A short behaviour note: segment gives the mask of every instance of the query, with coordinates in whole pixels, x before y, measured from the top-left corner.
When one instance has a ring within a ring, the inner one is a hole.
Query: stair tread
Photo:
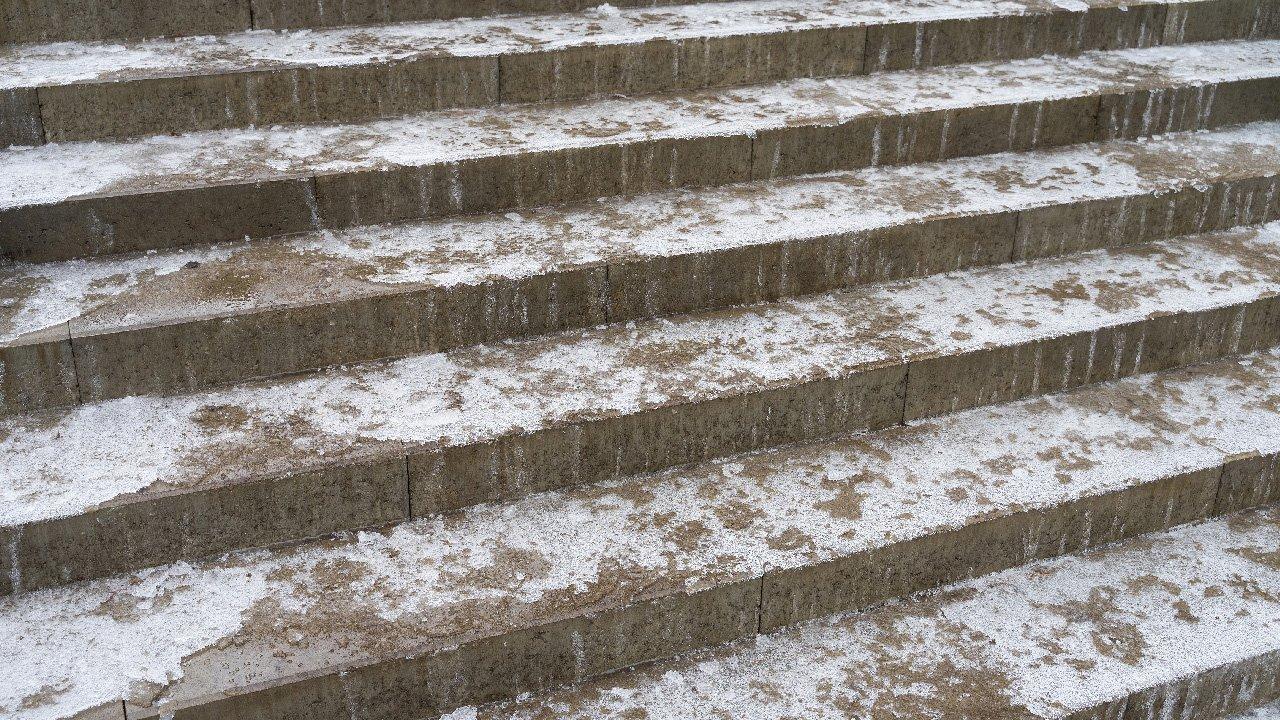
[[[581,717],[986,717],[1071,719],[1174,714],[1271,720],[1280,694],[1280,95],[1280,12],[1262,0],[770,0],[588,8],[582,0],[297,3],[183,0],[159,20],[142,8],[35,0],[0,37],[0,631],[0,717],[25,720],[359,717],[374,720]],[[2,44],[41,37],[144,37],[172,26],[186,38]]]
[[[1218,131],[1173,134],[1140,141],[1116,141],[1025,153],[1007,153],[908,166],[892,166],[714,188],[686,190],[558,208],[312,233],[278,239],[209,245],[50,263],[22,263],[0,270],[0,347],[59,332],[70,321],[72,337],[341,301],[373,295],[408,293],[420,288],[475,284],[499,278],[517,279],[646,259],[716,251],[904,225],[934,218],[988,213],[1139,194],[1163,194],[1200,184],[1280,175],[1280,123],[1264,122]]]
[[[0,90],[92,82],[115,82],[163,77],[228,73],[301,67],[329,67],[394,62],[423,57],[469,57],[545,51],[577,47],[643,44],[647,41],[764,34],[891,23],[1009,16],[1122,5],[1118,0],[1096,0],[1056,3],[1046,0],[813,0],[750,0],[738,2],[594,10],[569,14],[489,17],[316,30],[243,32],[223,35],[115,43],[94,42],[20,46],[0,55]]]
[[[1280,572],[1274,558],[1280,545],[1280,513],[1275,508],[1173,529],[1094,552],[1051,560],[954,585],[936,594],[858,614],[817,621],[715,651],[636,670],[581,687],[491,707],[465,708],[444,717],[454,720],[550,717],[566,718],[789,717],[954,717],[1063,718],[1236,663],[1245,664],[1280,649]],[[1216,710],[1247,707],[1252,701],[1246,679],[1227,696],[1187,692],[1185,704],[1132,702],[1129,709],[1157,716],[1176,707],[1183,717],[1216,716]],[[1258,663],[1257,675],[1266,678],[1266,663]],[[1268,717],[1260,711],[1243,717]]]
[[[635,99],[608,99],[568,105],[541,105],[455,110],[361,124],[203,132],[174,137],[154,136],[135,141],[62,143],[0,151],[0,210],[79,199],[340,174],[566,148],[609,146],[635,141],[758,133],[769,129],[807,124],[829,126],[854,118],[1010,103],[1028,103],[1120,89],[1142,89],[1276,76],[1280,69],[1280,41],[1246,41],[1088,53],[1072,58],[1052,57],[823,80],[798,80],[770,85]],[[452,189],[454,204],[461,208],[460,186]]]
[[[159,494],[223,485],[287,470],[398,455],[409,449],[459,445],[587,420],[619,416],[839,377],[916,360],[1118,326],[1162,313],[1230,307],[1280,293],[1280,222],[1274,224],[1035,262],[986,268],[695,315],[603,327],[364,365],[179,397],[135,397],[0,419],[0,448],[9,459],[0,473],[0,527],[80,513],[105,503],[138,502]],[[1036,377],[1033,384],[1044,390],[1058,382]]]
[[[673,593],[686,593],[888,545],[1024,510],[1048,507],[1222,464],[1230,456],[1280,451],[1280,429],[1273,400],[1280,383],[1280,353],[1268,353],[1121,380],[1054,396],[983,408],[837,441],[779,449],[676,470],[474,508],[451,519],[415,520],[381,532],[366,532],[274,550],[257,550],[0,599],[0,627],[13,642],[0,647],[0,706],[12,707],[47,683],[64,690],[16,717],[61,717],[118,698],[124,687],[145,696],[143,681],[173,682],[175,700],[400,655],[420,655],[476,638]]]

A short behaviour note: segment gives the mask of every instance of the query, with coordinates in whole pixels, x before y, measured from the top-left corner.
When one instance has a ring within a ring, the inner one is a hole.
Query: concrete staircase
[[[185,0],[170,4],[0,0],[0,166],[0,717],[28,720],[549,718],[1211,718],[1249,711],[1280,696],[1280,4],[1272,0],[1114,3],[1110,0],[759,0],[619,8],[546,0],[411,3]]]

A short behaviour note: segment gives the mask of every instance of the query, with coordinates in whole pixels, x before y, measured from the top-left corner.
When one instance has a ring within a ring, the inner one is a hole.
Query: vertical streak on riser
[[[363,720],[411,720],[449,712],[457,707],[510,697],[517,694],[586,680],[612,671],[724,643],[829,614],[863,610],[893,598],[1172,527],[1213,516],[1222,466],[1168,477],[1141,486],[1067,502],[1046,509],[1019,512],[906,541],[809,568],[778,571],[701,590],[636,601],[604,611],[512,631],[415,658],[391,660],[256,689],[240,695],[203,698],[184,708],[165,708],[177,720],[244,718],[267,720],[321,716],[345,717],[348,708],[359,708]],[[1209,718],[1214,712],[1234,712],[1277,695],[1275,671],[1280,658],[1273,654],[1206,670],[1196,676],[1162,684],[1072,715],[1072,720],[1153,720],[1172,708],[1194,709]],[[818,586],[825,604],[796,611],[793,593],[804,595]],[[129,720],[158,717],[158,709],[128,705]],[[845,572],[832,575],[835,565]]]
[[[170,36],[215,34],[257,29],[277,29],[375,24],[518,13],[574,12],[599,4],[592,0],[443,0],[427,3],[404,0],[344,0],[336,3],[319,0],[187,0],[173,3],[161,14],[143,0],[107,3],[102,0],[0,0],[0,44],[85,40],[135,39]],[[1272,18],[1258,0],[1209,0],[1197,3],[1189,3],[1170,13],[1166,36],[1187,42],[1223,39],[1225,31],[1232,37],[1246,37],[1240,32],[1265,33]],[[619,0],[611,4],[622,8],[684,4],[691,0]]]
[[[0,210],[0,252],[8,259],[38,262],[309,231],[321,226],[333,228],[488,212],[695,186],[707,186],[879,165],[908,164],[1009,151],[1021,151],[1183,130],[1198,130],[1279,117],[1280,77],[1217,83],[1211,85],[931,111],[905,115],[862,116],[834,126],[809,125],[730,135],[648,140],[531,152],[523,151],[435,164],[319,175],[313,178],[265,181],[80,199]]]
[[[1280,652],[1273,652],[1148,688],[1142,689],[1098,707],[1072,713],[1063,720],[1164,720],[1168,718],[1194,718],[1198,719],[1224,718],[1264,704],[1280,697]]]
[[[582,268],[519,279],[404,291],[340,302],[324,303],[103,333],[82,334],[75,322],[52,337],[0,349],[0,415],[132,395],[194,391],[228,383],[348,363],[446,350],[609,323],[631,321],[768,301],[881,282],[1156,240],[1280,220],[1280,191],[1275,177],[1264,176],[1159,194],[1093,200],[972,216],[950,216],[865,232],[763,243],[728,250],[616,262],[607,267]]]
[[[30,146],[44,143],[44,135],[37,92],[33,89],[9,89],[0,91],[0,148],[11,146]]]
[[[43,122],[45,139],[56,142],[294,123],[353,122],[453,107],[585,99],[619,93],[631,96],[710,87],[772,82],[801,77],[828,77],[966,63],[1153,46],[1182,37],[1251,39],[1277,35],[1280,15],[1266,0],[1205,0],[1203,9],[1197,4],[1170,10],[1162,4],[1028,15],[789,31],[777,33],[583,47],[479,57],[424,57],[367,65],[271,70],[40,87],[38,107],[12,108],[8,124]],[[1204,29],[1205,17],[1214,22],[1214,28]]]
[[[601,4],[595,0],[432,0],[426,3],[415,0],[176,0],[158,12],[154,3],[142,0],[0,0],[0,44],[98,40],[135,40],[147,38],[219,34],[258,29],[281,29],[379,24],[397,22],[478,17],[501,14],[536,14],[578,11]],[[683,4],[708,0],[616,0],[610,4],[621,8]]]
[[[325,471],[254,478],[210,489],[118,505],[22,528],[16,554],[24,587],[34,589],[228,550],[248,544],[265,544],[400,519],[406,505],[422,516],[461,509],[477,503],[508,500],[539,491],[621,477],[787,443],[817,441],[857,431],[883,429],[918,417],[1033,396],[1268,348],[1280,343],[1280,295],[1236,306],[1156,317],[1134,323],[985,350],[869,369],[838,377],[607,418],[569,423],[524,435],[511,431],[471,445],[403,452],[385,451],[371,461],[347,461]],[[1256,462],[1232,473],[1230,503],[1248,502],[1250,488],[1273,485],[1274,467]]]

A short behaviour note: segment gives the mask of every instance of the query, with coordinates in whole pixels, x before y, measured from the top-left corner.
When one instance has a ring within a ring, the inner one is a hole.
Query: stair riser
[[[43,144],[44,140],[44,133],[41,119],[38,95],[36,89],[0,89],[0,149],[12,145],[27,146]]]
[[[339,714],[354,706],[368,720],[410,719],[447,712],[457,707],[515,695],[548,686],[579,681],[609,671],[776,629],[779,625],[757,625],[757,620],[796,622],[804,617],[786,606],[789,589],[803,594],[813,586],[803,572],[768,572],[762,578],[730,579],[713,588],[650,599],[594,615],[566,619],[495,637],[472,641],[453,650],[250,690],[240,696],[203,699],[162,710],[180,720],[215,718],[292,718]],[[1221,467],[1179,474],[1125,490],[1039,510],[1018,512],[892,545],[858,559],[862,579],[853,590],[831,603],[831,612],[858,610],[889,598],[913,592],[1209,517],[1214,512]],[[1220,689],[1225,695],[1212,701],[1214,707],[1234,707],[1245,698],[1238,688],[1256,683],[1262,696],[1275,688],[1260,679],[1271,664],[1258,662],[1209,673],[1199,682],[1184,681],[1187,690]],[[1185,697],[1186,691],[1172,685],[1138,694],[1150,697]],[[1130,717],[1116,712],[1122,701],[1093,709],[1099,718]],[[157,708],[129,707],[129,718],[157,716]]]
[[[1280,220],[1280,176],[1267,176],[1187,187],[1165,194],[1098,199],[972,216],[948,216],[864,233],[796,239],[732,249],[616,263],[506,281],[430,289],[407,285],[403,292],[332,303],[107,333],[83,333],[75,320],[56,338],[0,350],[7,362],[3,414],[134,395],[194,391],[233,382],[337,365],[435,351],[590,326],[748,304],[866,284],[1172,237]]]
[[[109,4],[64,0],[42,0],[36,8],[31,0],[5,0],[0,5],[0,44],[76,40],[131,39],[227,33],[253,29],[280,29],[374,24],[520,13],[547,13],[580,11],[597,5],[593,0],[450,0],[430,3],[351,0],[342,3],[304,2],[297,0],[221,0],[212,3],[189,0],[168,6],[165,13],[157,13],[144,2]],[[1180,30],[1187,43],[1237,37],[1259,24],[1258,8],[1267,9],[1259,0],[1207,0],[1173,8],[1164,27],[1174,38]],[[638,7],[686,4],[700,0],[618,0],[615,7]],[[1105,25],[1113,32],[1129,18],[1122,16]],[[1105,15],[1112,9],[1094,9],[1091,14]]]
[[[853,431],[878,429],[921,417],[1047,393],[1268,347],[1280,341],[1280,300],[1271,297],[1245,307],[1167,316],[1140,323],[1018,346],[927,360],[773,391],[556,429],[479,444],[408,456],[411,504],[416,514],[428,514],[562,486],[639,473],[783,443],[822,439]]]
[[[851,432],[880,429],[924,416],[1017,399],[1280,345],[1280,297],[1268,297],[1244,305],[1156,317],[1144,321],[1019,345],[871,369],[846,376],[698,403],[689,403],[604,420],[584,421],[525,435],[506,435],[471,445],[406,452],[391,448],[383,456],[317,472],[257,479],[156,502],[126,503],[80,515],[9,529],[10,553],[0,564],[17,562],[23,591],[242,547],[300,538],[390,520],[454,510],[482,502],[510,499],[541,490],[625,476],[785,443],[824,439]],[[175,515],[203,516],[195,528]],[[1232,497],[1248,498],[1243,489]]]
[[[330,228],[511,209],[691,186],[704,186],[881,164],[907,164],[1014,150],[1018,151],[1111,139],[1130,139],[1158,132],[1204,129],[1280,116],[1280,78],[1264,78],[1166,89],[1154,94],[1146,90],[1036,102],[936,111],[900,116],[866,116],[835,126],[809,125],[733,135],[653,140],[491,156],[446,163],[265,182],[91,198],[0,210],[0,237],[5,238],[4,255],[15,260],[46,261]]]
[[[20,592],[201,556],[403,520],[409,515],[404,458],[392,458],[275,478],[267,481],[229,487],[213,492],[161,495],[144,507],[124,506],[72,517],[55,522],[31,524],[17,528],[0,529],[0,547],[11,549],[0,565],[7,577],[0,584],[5,595],[13,592],[14,578],[21,580]],[[41,558],[42,567],[27,573],[27,558]],[[12,573],[13,557],[19,558],[19,573]]]
[[[1141,690],[1098,707],[1085,709],[1066,716],[1065,720],[1137,720],[1141,718],[1173,718],[1177,717],[1208,718],[1227,717],[1267,703],[1280,697],[1280,653],[1272,652],[1205,671],[1199,674]]]
[[[578,11],[599,5],[592,0],[446,0],[424,3],[411,0],[348,0],[338,3],[315,0],[184,0],[167,5],[163,14],[145,0],[107,3],[96,0],[0,0],[0,44],[88,40],[130,39],[217,34],[256,29],[280,29],[372,24],[523,13],[546,13]],[[610,3],[617,7],[637,7],[687,4],[701,0],[620,0]]]
[[[803,77],[828,77],[956,64],[1151,46],[1164,43],[1167,5],[1152,4],[1119,8],[970,19],[942,19],[910,23],[806,29],[773,33],[584,47],[477,57],[429,57],[334,67],[279,69],[205,75],[68,84],[34,89],[34,102],[12,106],[19,114],[7,120],[14,128],[40,127],[45,142],[61,142],[295,123],[353,122],[453,107],[569,100],[771,82]],[[1232,39],[1275,37],[1280,14],[1267,0],[1231,1],[1223,8],[1177,10],[1169,40],[1176,43],[1177,29],[1192,37],[1204,36],[1200,14],[1222,14],[1220,34]]]

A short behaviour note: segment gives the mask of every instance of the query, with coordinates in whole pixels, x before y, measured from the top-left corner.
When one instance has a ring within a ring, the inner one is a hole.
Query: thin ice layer
[[[0,636],[13,639],[0,647],[0,708],[23,720],[59,717],[118,698],[182,697],[366,658],[416,653],[464,639],[677,590],[699,588],[900,542],[1007,512],[1053,505],[1219,464],[1236,453],[1280,450],[1275,398],[1280,391],[1280,351],[1080,389],[1071,393],[980,409],[842,440],[752,454],[648,476],[537,495],[500,505],[478,506],[452,519],[411,521],[383,533],[362,533],[282,550],[239,552],[222,560],[168,567],[0,599]]]
[[[154,136],[135,141],[62,143],[0,151],[0,209],[113,193],[131,193],[452,162],[471,158],[662,139],[745,134],[798,124],[828,125],[867,115],[902,114],[1009,103],[1030,103],[1102,92],[1189,85],[1202,88],[1191,111],[1207,118],[1215,96],[1203,86],[1219,82],[1272,76],[1280,72],[1280,41],[1250,41],[1088,53],[1072,58],[1051,57],[822,80],[800,80],[771,85],[635,99],[613,99],[568,105],[523,105],[448,111],[362,124],[202,132],[179,136]]]

